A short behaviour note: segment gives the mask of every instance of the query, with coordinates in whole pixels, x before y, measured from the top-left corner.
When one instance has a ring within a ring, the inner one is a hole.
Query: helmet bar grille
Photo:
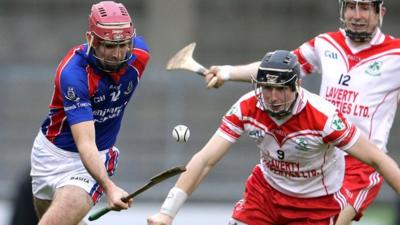
[[[104,7],[99,7],[98,10],[100,14],[101,17],[106,17],[108,16],[107,12]],[[120,6],[118,7],[121,13],[121,15],[126,16],[128,16],[128,12],[126,10],[123,6]]]
[[[100,6],[99,11],[101,17],[106,17],[107,15],[107,14],[106,10],[102,7],[101,8]]]
[[[128,16],[128,13],[124,7],[120,6],[119,8],[121,12],[122,15],[124,16]]]
[[[290,64],[288,63],[292,60],[291,59],[288,55],[283,62],[287,64]]]

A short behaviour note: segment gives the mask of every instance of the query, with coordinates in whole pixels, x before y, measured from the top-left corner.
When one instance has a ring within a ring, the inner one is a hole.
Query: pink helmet
[[[89,32],[96,35],[93,45],[97,46],[99,40],[114,41],[121,41],[126,40],[132,38],[135,34],[133,24],[131,18],[123,4],[112,1],[103,1],[93,5],[89,17]]]

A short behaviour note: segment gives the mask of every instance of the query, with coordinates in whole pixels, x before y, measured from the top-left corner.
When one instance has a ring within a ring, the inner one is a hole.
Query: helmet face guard
[[[87,33],[89,42],[88,55],[92,48],[94,49],[93,56],[96,58],[98,67],[106,72],[115,72],[125,65],[132,57],[131,52],[134,47],[133,38],[135,35],[135,30],[131,18],[126,9],[122,4],[111,1],[103,1],[94,5],[93,4],[89,18],[89,30]]]
[[[297,57],[288,51],[279,50],[271,53],[267,53],[263,59],[258,70],[257,77],[252,77],[252,81],[257,98],[259,103],[268,114],[279,119],[290,114],[298,94],[298,77],[300,72],[299,65],[297,61]]]
[[[126,65],[128,61],[132,58],[132,50],[134,47],[134,39],[130,39],[119,41],[100,40],[97,41],[96,45],[92,44],[89,48],[91,47],[94,49],[93,56],[96,60],[96,63],[99,68],[106,72],[115,72]],[[94,40],[99,37],[92,36]]]
[[[339,0],[340,10],[340,19],[342,28],[345,30],[346,34],[350,39],[356,42],[362,42],[371,40],[372,36],[376,29],[381,27],[383,19],[382,9],[383,5],[383,0]],[[367,21],[363,20],[359,21],[355,19],[349,20],[345,17],[346,10],[355,10],[355,13],[358,14],[362,11],[369,10],[369,15]],[[376,16],[378,15],[378,19],[377,24],[370,24],[371,18]],[[356,27],[364,27],[364,30],[357,31]],[[350,28],[349,24],[352,24],[353,30]],[[374,26],[372,30],[368,30],[372,26]]]

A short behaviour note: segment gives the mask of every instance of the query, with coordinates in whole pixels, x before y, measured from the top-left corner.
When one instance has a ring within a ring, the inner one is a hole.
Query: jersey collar
[[[292,115],[296,115],[300,113],[305,107],[308,100],[305,94],[304,95],[304,90],[301,86],[299,89],[298,96],[294,105],[292,109]]]

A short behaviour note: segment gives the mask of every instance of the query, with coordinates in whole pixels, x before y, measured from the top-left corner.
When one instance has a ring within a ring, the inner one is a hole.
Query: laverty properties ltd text
[[[329,87],[329,85],[326,89],[325,96],[323,97],[329,101],[336,106],[336,107],[341,113],[360,117],[369,118],[369,110],[368,106],[363,105],[354,103],[357,102],[357,98],[359,94],[358,92],[339,88],[335,87]]]

